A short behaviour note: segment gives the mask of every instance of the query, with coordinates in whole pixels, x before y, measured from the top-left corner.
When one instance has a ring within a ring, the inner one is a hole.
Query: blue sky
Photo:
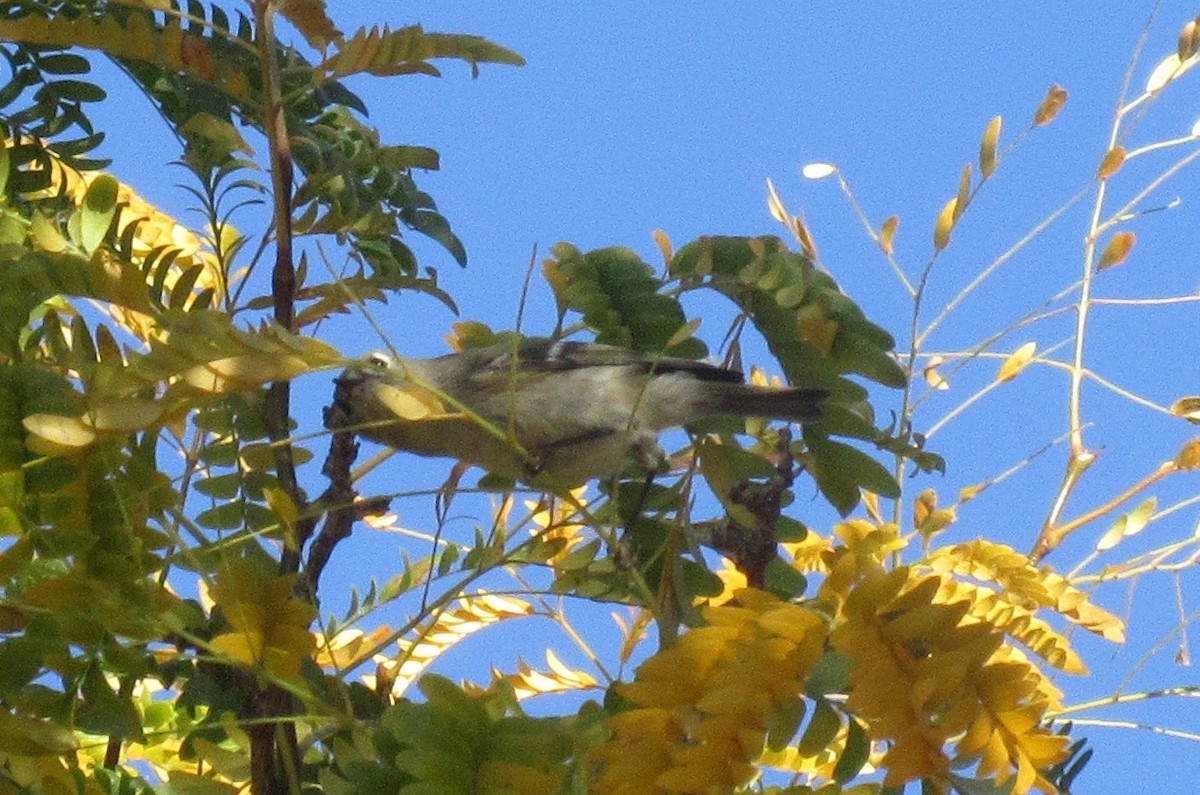
[[[442,172],[420,178],[466,243],[471,264],[463,271],[434,246],[410,240],[469,318],[509,328],[517,311],[520,281],[535,246],[542,257],[560,239],[587,248],[625,244],[658,263],[651,232],[662,228],[678,246],[703,234],[785,234],[767,213],[765,180],[772,179],[789,210],[804,213],[829,270],[871,318],[903,339],[911,305],[833,181],[804,181],[799,167],[814,160],[837,164],[873,224],[898,214],[897,259],[914,276],[930,254],[933,219],[956,188],[963,162],[975,162],[982,130],[995,114],[1005,117],[1002,147],[1023,131],[1050,84],[1064,85],[1071,97],[1057,121],[1029,136],[970,207],[935,270],[927,305],[937,308],[1050,212],[1089,183],[1103,153],[1125,71],[1151,8],[1149,3],[1058,3],[1054,4],[759,2],[737,4],[331,3],[330,12],[345,31],[373,23],[480,34],[522,53],[526,67],[485,66],[476,81],[461,64],[445,63],[444,79],[353,80],[387,142],[431,145],[442,153]],[[935,488],[949,501],[959,488],[1006,470],[1064,431],[1066,376],[1051,367],[1034,367],[936,434],[931,446],[947,458],[948,473],[908,485]],[[1103,376],[1161,406],[1199,390],[1195,352],[1198,304],[1096,308],[1088,359]],[[952,352],[1004,326],[1079,277],[1090,202],[1088,198],[1017,255],[951,316],[929,349]],[[1194,167],[1149,197],[1143,208],[1182,203],[1122,225],[1139,236],[1130,261],[1097,280],[1098,296],[1163,297],[1195,293],[1200,285],[1200,195]],[[1066,513],[1077,516],[1171,456],[1193,432],[1178,420],[1089,386],[1084,403],[1089,446],[1104,451]],[[1155,575],[1100,591],[1103,605],[1130,618],[1130,644],[1122,649],[1075,635],[1095,678],[1062,682],[1070,702],[1104,695],[1179,624],[1174,580]],[[1197,742],[1139,731],[1087,728],[1097,754],[1080,783],[1079,792],[1193,792]],[[965,508],[948,541],[983,535],[1027,550],[1040,526],[1067,453],[1060,445]],[[440,353],[453,316],[428,298],[400,297],[378,318],[397,347],[419,356]],[[1200,114],[1196,73],[1172,87],[1133,132],[1126,148],[1186,134]],[[1178,28],[1198,10],[1184,2],[1163,2],[1131,81],[1136,95],[1158,59],[1174,50]],[[360,530],[339,555],[357,561],[347,578],[386,577],[395,570],[397,539]],[[1132,707],[1089,713],[1200,732],[1200,711],[1186,699],[1156,699]],[[997,361],[965,370],[917,416],[918,428],[927,428],[992,378]],[[1173,664],[1178,638],[1167,641],[1127,688],[1135,691],[1195,684],[1194,670]],[[1192,535],[1200,511],[1193,505],[1171,513],[1105,561]],[[1112,189],[1119,205],[1188,146],[1128,163]],[[118,174],[136,173],[144,130],[116,130],[105,150]],[[1072,315],[1065,314],[999,343],[1005,353],[1032,339],[1043,349],[1070,338]],[[352,356],[379,345],[356,321],[336,324],[332,341]],[[1065,570],[1087,553],[1110,522],[1083,531],[1049,560]],[[550,330],[553,320],[545,289],[535,286],[524,326],[531,333]],[[1159,509],[1198,493],[1196,476],[1181,475],[1159,489]],[[391,474],[435,487],[445,472],[396,459]],[[168,208],[185,206],[169,181],[136,187]],[[515,651],[483,640],[472,653],[509,668]],[[1195,610],[1195,575],[1183,573],[1183,612]],[[418,525],[428,508],[407,500],[399,507],[404,520]],[[724,328],[719,319],[699,332],[715,347]],[[876,392],[883,416],[896,399],[881,389]],[[540,663],[540,650],[524,648],[525,659]],[[319,401],[301,409],[318,418]]]

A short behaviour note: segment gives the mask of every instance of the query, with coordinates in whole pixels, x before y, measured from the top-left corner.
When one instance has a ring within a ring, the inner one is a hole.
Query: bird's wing
[[[535,377],[542,374],[596,367],[627,367],[644,374],[686,373],[701,380],[740,383],[744,380],[742,372],[692,360],[657,356],[619,347],[599,344],[534,338],[524,340],[515,346],[505,344],[489,347],[484,360],[477,369],[477,378],[490,381],[496,378],[515,377]]]

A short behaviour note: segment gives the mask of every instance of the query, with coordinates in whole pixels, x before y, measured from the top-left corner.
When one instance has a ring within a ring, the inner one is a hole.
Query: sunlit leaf
[[[429,390],[415,386],[401,386],[384,382],[376,382],[370,386],[377,400],[399,418],[405,420],[416,420],[448,414],[446,408]]]
[[[996,381],[1001,383],[1010,381],[1020,374],[1033,359],[1037,349],[1036,342],[1029,342],[1024,344],[1007,357],[997,372]]]
[[[934,230],[934,246],[936,251],[941,251],[949,244],[952,231],[958,216],[957,209],[958,202],[956,197],[948,200],[939,213]]]
[[[1160,91],[1179,74],[1183,64],[1178,53],[1172,53],[1157,64],[1147,81],[1145,90],[1150,93]]]
[[[1033,127],[1039,127],[1049,123],[1058,115],[1068,98],[1068,92],[1056,84],[1051,86],[1035,113],[1033,120]]]
[[[939,356],[934,356],[929,359],[922,369],[922,375],[928,385],[932,388],[939,391],[946,391],[950,389],[950,384],[937,370],[945,361],[943,357]]]
[[[24,417],[21,423],[32,436],[27,442],[35,451],[47,454],[57,454],[74,449],[83,448],[95,441],[96,434],[92,427],[79,418],[48,414],[34,414]]]
[[[979,161],[981,175],[986,179],[994,173],[997,163],[997,147],[1002,125],[1002,116],[996,116],[991,119],[983,135],[980,146]]]
[[[1174,415],[1182,418],[1193,424],[1200,424],[1200,396],[1188,396],[1177,400],[1170,406],[1170,412]]]
[[[879,244],[884,253],[890,256],[893,252],[893,242],[900,220],[898,216],[893,215],[887,218],[883,223],[880,230],[879,239]]]
[[[1102,271],[1106,269],[1123,263],[1136,243],[1136,236],[1133,232],[1123,231],[1114,233],[1102,253],[1098,265],[1098,270]]]
[[[1124,161],[1126,152],[1124,148],[1118,145],[1106,152],[1098,169],[1096,177],[1099,180],[1104,180],[1115,174],[1120,168]]]
[[[819,180],[829,176],[836,172],[836,166],[828,163],[816,162],[807,164],[802,168],[801,173],[805,178],[812,180]]]
[[[116,212],[117,199],[119,184],[115,178],[107,174],[99,174],[89,185],[85,194],[81,212],[80,233],[80,245],[88,252],[94,251],[101,245],[111,225]]]
[[[954,220],[957,221],[965,211],[970,200],[971,193],[972,171],[971,163],[966,163],[962,170],[954,210]]]
[[[768,197],[767,202],[769,211],[772,217],[777,221],[781,223],[786,223],[789,216],[778,195],[771,179],[767,180]]]
[[[819,256],[815,241],[808,226],[802,218],[797,217],[793,217],[791,226],[796,237],[801,246],[802,253],[810,260],[815,262],[819,260]]]
[[[674,250],[670,239],[666,232],[662,230],[654,230],[653,237],[662,255],[664,263],[669,264],[674,256]]]
[[[277,5],[278,11],[301,32],[310,46],[317,50],[323,49],[327,43],[339,38],[341,34],[327,15],[324,0],[282,0]]]
[[[1174,463],[1177,468],[1181,470],[1193,470],[1200,469],[1200,438],[1193,438],[1184,444],[1174,459]]]
[[[1096,551],[1105,551],[1114,547],[1123,540],[1136,534],[1146,527],[1156,508],[1157,504],[1156,498],[1151,497],[1139,504],[1134,510],[1119,517],[1108,531],[1100,538],[1095,547]]]
[[[1200,45],[1200,26],[1197,19],[1192,19],[1185,23],[1180,30],[1177,42],[1177,56],[1181,62],[1185,61],[1196,53]]]
[[[160,401],[136,398],[116,398],[91,406],[86,418],[97,431],[133,431],[148,428],[156,424],[163,414],[165,407]]]

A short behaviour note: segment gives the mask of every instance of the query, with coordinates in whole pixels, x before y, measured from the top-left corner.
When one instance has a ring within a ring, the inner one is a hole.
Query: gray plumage
[[[775,389],[744,384],[742,373],[691,360],[655,357],[608,345],[528,339],[519,345],[499,344],[430,359],[402,359],[383,352],[372,353],[347,369],[339,379],[352,418],[362,436],[389,446],[423,455],[458,458],[505,477],[566,487],[619,472],[632,462],[648,472],[659,468],[665,455],[656,440],[660,432],[722,414],[806,422],[819,419],[825,390],[806,388]],[[400,417],[394,397],[397,391],[444,406],[444,412],[420,419]]]

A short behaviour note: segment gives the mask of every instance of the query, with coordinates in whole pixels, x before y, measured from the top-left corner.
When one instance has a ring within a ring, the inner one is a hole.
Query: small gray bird
[[[516,344],[503,343],[429,359],[407,359],[374,351],[346,369],[338,380],[344,403],[360,435],[388,446],[426,456],[445,456],[478,465],[496,475],[563,488],[621,472],[632,462],[648,473],[656,471],[666,458],[658,442],[658,433],[716,415],[783,419],[800,423],[818,420],[827,391],[814,388],[771,388],[744,384],[741,372],[686,359],[658,357],[608,345],[533,339]]]

